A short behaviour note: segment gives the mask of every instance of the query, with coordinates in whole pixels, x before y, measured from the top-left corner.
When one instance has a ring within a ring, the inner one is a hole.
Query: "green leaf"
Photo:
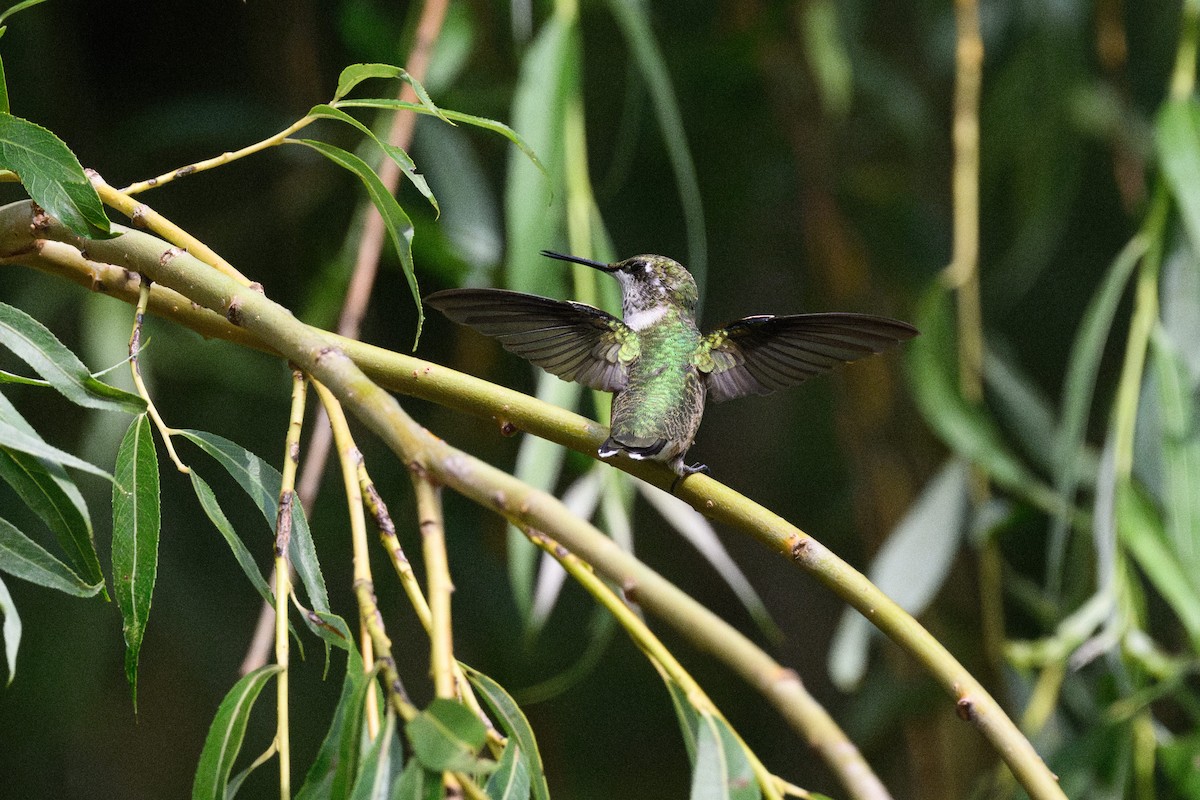
[[[78,235],[94,239],[111,238],[110,224],[98,195],[75,156],[59,138],[45,128],[7,113],[0,113],[0,169],[10,169],[18,174],[26,190],[35,203]]]
[[[523,756],[520,746],[516,741],[510,741],[502,754],[497,767],[485,786],[485,791],[491,800],[529,800],[531,788],[528,767]]]
[[[718,717],[706,713],[701,715],[698,733],[696,755],[690,800],[758,800],[761,796],[761,790],[743,748],[727,725]]]
[[[1200,798],[1200,770],[1196,769],[1200,761],[1200,733],[1190,732],[1160,744],[1157,753],[1157,760],[1165,777],[1174,790],[1169,796],[1183,798]]]
[[[394,785],[390,800],[442,800],[444,795],[442,777],[441,773],[428,770],[416,759],[411,759]]]
[[[362,81],[373,78],[400,79],[411,86],[421,105],[428,113],[450,124],[450,121],[434,103],[421,83],[402,68],[387,64],[377,63],[361,63],[348,66],[342,70],[334,97],[334,101],[340,100]]]
[[[1158,155],[1165,180],[1179,206],[1183,223],[1195,250],[1200,251],[1200,106],[1194,98],[1169,100],[1163,104],[1156,123],[1155,134]]]
[[[549,800],[549,791],[544,772],[542,760],[532,728],[518,705],[502,686],[488,676],[463,663],[459,662],[467,678],[479,693],[506,735],[520,746],[523,759],[527,765],[533,796],[537,800]]]
[[[697,736],[700,723],[700,714],[692,704],[683,688],[665,672],[655,660],[652,663],[659,672],[667,688],[673,705],[690,762],[695,766],[697,755]]]
[[[962,457],[984,469],[997,484],[1045,510],[1056,509],[1058,501],[1050,490],[1010,451],[992,420],[982,408],[969,403],[962,397],[956,375],[957,364],[947,288],[936,284],[921,302],[918,317],[921,336],[909,343],[907,365],[909,384],[924,419],[944,443]]]
[[[262,575],[252,555],[235,531],[220,506],[211,488],[194,469],[190,473],[191,482],[195,493],[205,513],[224,538],[246,577],[265,601],[273,603],[274,599],[267,581]]]
[[[868,571],[869,579],[913,616],[919,615],[934,598],[951,570],[967,529],[969,469],[960,459],[950,459],[926,486],[881,546]],[[866,671],[871,624],[861,613],[851,607],[843,613],[829,650],[829,671],[834,684],[848,692],[859,683]]]
[[[452,110],[442,110],[441,116],[452,122],[459,122],[501,135],[512,143],[526,156],[533,166],[546,175],[547,171],[533,147],[519,134],[514,129],[502,122],[488,118]],[[429,115],[429,110],[419,104],[386,98],[371,98],[367,99],[343,100],[330,104],[333,108],[374,108],[400,110],[408,110],[418,113]]]
[[[366,679],[361,659],[356,650],[350,650],[348,657],[340,697],[326,733],[317,754],[306,775],[305,781],[294,800],[325,800],[330,797],[330,789],[337,764],[346,714],[353,712],[352,703],[357,694],[357,689]]]
[[[21,310],[0,302],[0,343],[28,364],[54,388],[74,404],[86,407],[135,414],[145,412],[146,402],[138,396],[109,385],[93,377],[83,363],[42,324]]]
[[[40,4],[47,0],[24,0],[0,12],[0,25],[17,13]]]
[[[1161,453],[1165,480],[1162,500],[1165,512],[1167,538],[1185,574],[1190,576],[1193,587],[1200,591],[1200,490],[1200,429],[1187,366],[1161,329],[1157,329],[1151,339],[1151,356],[1159,394],[1159,404],[1162,421]]]
[[[374,682],[376,672],[373,670],[369,673],[362,673],[360,678],[355,681],[347,705],[341,715],[341,729],[339,733],[336,759],[330,784],[329,799],[334,800],[349,800],[354,785],[362,767],[361,759],[364,736],[364,727],[365,705],[370,687]]]
[[[111,481],[114,476],[90,463],[46,443],[1,393],[0,395],[0,447],[34,456],[48,462],[74,468],[97,475]]]
[[[486,740],[486,728],[470,709],[454,701],[439,698],[432,701],[429,706],[408,722],[405,732],[416,758],[428,769],[439,772],[450,771],[477,772],[482,762],[476,756]]]
[[[5,583],[0,579],[0,614],[4,618],[2,630],[8,674],[6,685],[11,685],[16,673],[16,662],[22,630],[22,624],[15,605]]]
[[[113,527],[112,560],[114,592],[123,618],[126,649],[125,669],[135,710],[137,695],[137,663],[150,609],[157,570],[160,521],[159,472],[149,417],[144,414],[136,417],[123,438],[117,455],[113,488]]]
[[[414,162],[405,150],[382,140],[369,128],[358,120],[335,107],[325,104],[320,104],[309,110],[308,115],[313,117],[333,119],[350,125],[364,134],[383,150],[401,170],[424,197],[428,200],[435,210],[440,214],[440,207],[423,175],[417,172]]]
[[[6,520],[0,517],[0,571],[47,588],[54,589],[78,597],[89,597],[98,593],[103,587],[103,583],[88,584],[64,564]]]
[[[231,771],[242,746],[249,716],[260,693],[270,679],[283,669],[278,665],[267,665],[248,674],[239,680],[223,699],[207,735],[193,783],[192,800],[225,800]]]
[[[275,528],[282,479],[280,473],[270,464],[231,441],[214,434],[192,430],[182,430],[178,433],[193,442],[220,463],[259,508],[272,532]],[[293,523],[289,555],[314,609],[319,612],[330,612],[328,595],[308,523],[301,504],[297,502],[292,505]]]
[[[95,547],[91,522],[87,507],[78,489],[62,467],[27,454],[0,449],[0,478],[10,485],[26,505],[38,515],[54,533],[60,545],[84,580],[90,584],[103,583],[103,576]]]
[[[1100,363],[1118,305],[1134,269],[1148,247],[1147,239],[1143,234],[1133,238],[1115,258],[1080,322],[1072,347],[1063,388],[1062,411],[1055,486],[1060,508],[1064,508],[1073,502],[1078,487],[1081,461],[1084,457],[1087,424]],[[1047,567],[1047,583],[1053,590],[1060,585],[1069,519],[1064,514],[1055,519],[1048,544]]]
[[[688,240],[688,267],[702,294],[707,272],[707,238],[701,197],[696,170],[687,142],[686,131],[664,58],[654,38],[648,16],[649,4],[628,0],[609,0],[608,5],[631,51],[642,78],[646,82],[678,188]]]
[[[222,535],[247,578],[266,603],[274,606],[275,600],[267,581],[262,575],[251,553],[236,532],[221,508],[215,494],[207,483],[192,469],[189,474],[194,491],[201,506],[210,520]],[[296,637],[303,658],[303,645],[298,638],[294,627],[289,619],[288,626],[292,636]]]
[[[301,139],[288,141],[308,146],[327,157],[331,161],[356,175],[363,183],[371,200],[379,212],[398,256],[417,309],[417,326],[414,341],[414,350],[421,333],[424,315],[412,257],[411,246],[413,235],[413,225],[410,219],[368,164],[356,156],[340,148],[316,140]]]
[[[1116,502],[1117,528],[1121,543],[1127,549],[1158,592],[1176,613],[1188,634],[1194,648],[1200,649],[1200,597],[1176,557],[1166,546],[1162,523],[1155,509],[1145,497],[1126,484],[1118,488]]]
[[[397,741],[395,713],[389,705],[383,727],[372,743],[363,759],[357,780],[350,795],[350,800],[388,800],[392,783],[393,766],[392,762],[393,746]]]
[[[540,250],[561,239],[564,221],[564,120],[568,101],[578,83],[579,43],[576,29],[556,15],[546,21],[524,54],[512,106],[511,123],[545,161],[541,172],[525,159],[509,158],[505,193],[505,212],[507,239],[507,287],[519,291],[548,296],[560,296],[565,284],[565,270],[546,270]]]

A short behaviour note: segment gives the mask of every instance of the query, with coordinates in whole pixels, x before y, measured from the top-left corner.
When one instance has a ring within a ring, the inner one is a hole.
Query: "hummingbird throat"
[[[640,331],[662,320],[666,315],[669,309],[669,305],[663,301],[655,305],[630,311],[624,314],[624,322],[632,331]]]

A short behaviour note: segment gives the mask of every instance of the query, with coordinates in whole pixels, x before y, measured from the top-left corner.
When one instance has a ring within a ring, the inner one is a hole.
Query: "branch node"
[[[180,247],[170,247],[162,253],[159,259],[159,266],[165,266],[175,258],[184,252]]]
[[[623,595],[627,601],[634,604],[638,603],[638,583],[632,578],[627,578],[622,583],[622,591]]]
[[[230,302],[225,314],[226,319],[235,326],[241,327],[243,320],[241,307],[243,302],[236,295]]]
[[[139,204],[134,207],[130,216],[131,225],[136,228],[141,229],[147,229],[149,224],[146,218],[150,210],[148,206],[144,204]]]

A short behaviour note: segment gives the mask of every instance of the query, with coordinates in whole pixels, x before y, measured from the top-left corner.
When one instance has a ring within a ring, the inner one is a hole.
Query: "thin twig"
[[[293,369],[293,383],[292,400],[286,437],[276,524],[274,555],[277,578],[275,586],[275,616],[274,637],[276,662],[281,669],[277,677],[277,722],[275,742],[279,755],[280,789],[281,800],[290,800],[289,676],[289,647],[287,613],[288,598],[291,591],[288,564],[288,556],[293,520],[294,485],[307,392],[307,382],[301,370]]]
[[[142,377],[140,367],[140,350],[144,316],[149,302],[150,292],[150,281],[143,277],[140,282],[138,300],[136,305],[134,322],[129,343],[129,362],[133,381],[137,392],[146,403],[148,413],[159,432],[170,458],[179,472],[187,474],[191,471],[180,459],[172,443],[172,429],[167,426],[155,406]]]
[[[357,339],[374,284],[385,233],[384,221],[373,204],[366,204],[363,211],[365,216],[354,268],[348,286],[337,328],[338,334],[349,339]],[[422,82],[426,76],[432,51],[440,34],[449,0],[425,0],[417,26],[412,49],[407,60],[406,70],[417,82]],[[300,477],[300,498],[306,509],[311,509],[316,499],[332,441],[327,417],[322,409],[316,418]],[[417,116],[413,111],[396,110],[388,137],[388,144],[407,150],[410,146]],[[401,169],[391,158],[382,157],[377,174],[387,191],[394,194],[399,184]],[[258,664],[253,657],[264,649],[260,641],[260,631],[256,631],[243,664],[243,671],[253,670]],[[398,99],[416,103],[417,98],[410,84],[404,81]],[[268,614],[268,609],[263,608],[262,615]]]

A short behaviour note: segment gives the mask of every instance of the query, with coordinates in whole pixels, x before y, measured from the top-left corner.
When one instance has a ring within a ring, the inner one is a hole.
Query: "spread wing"
[[[800,383],[809,378],[829,371],[838,365],[882,351],[917,334],[917,330],[906,323],[888,318],[850,313],[823,313],[787,316],[752,316],[734,322],[706,336],[697,357],[697,367],[707,374],[708,396],[716,402],[754,394],[765,394]]]
[[[628,330],[622,321],[604,311],[585,304],[557,300],[499,289],[451,289],[430,294],[424,301],[455,321],[499,341],[505,349],[528,360],[560,378],[577,382],[594,389],[614,392],[625,388],[628,375],[621,354]],[[626,362],[630,352],[626,347]]]

